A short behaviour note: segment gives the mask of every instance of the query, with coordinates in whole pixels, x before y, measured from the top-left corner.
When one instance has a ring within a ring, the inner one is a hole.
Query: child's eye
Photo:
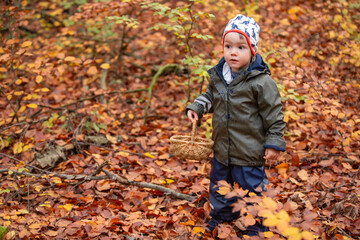
[[[229,45],[225,45],[225,47],[229,49],[230,48],[232,47]]]

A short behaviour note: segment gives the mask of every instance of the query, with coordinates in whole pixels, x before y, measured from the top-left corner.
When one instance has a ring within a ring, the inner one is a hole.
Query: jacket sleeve
[[[266,137],[264,145],[264,148],[272,148],[281,151],[285,151],[286,144],[283,138],[284,131],[286,124],[283,120],[283,116],[281,98],[279,91],[276,84],[272,78],[268,75],[263,78],[263,81],[256,84],[255,89],[257,95],[257,99],[259,108],[259,113],[262,118],[263,122],[264,129],[266,132]]]
[[[209,84],[207,87],[206,92],[197,97],[192,104],[191,104],[186,107],[185,114],[187,114],[188,110],[192,110],[196,112],[200,120],[205,113],[211,113],[213,110],[213,93],[211,85]]]

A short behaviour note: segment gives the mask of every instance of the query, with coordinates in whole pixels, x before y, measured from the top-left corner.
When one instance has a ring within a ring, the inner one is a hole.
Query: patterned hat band
[[[224,43],[225,37],[228,33],[232,32],[236,32],[242,34],[245,38],[247,42],[253,56],[257,55],[256,54],[256,51],[254,49],[255,46],[252,45],[249,38],[246,33],[243,32],[239,30],[231,30],[227,31],[226,33],[224,33],[222,41],[222,45],[224,46]]]

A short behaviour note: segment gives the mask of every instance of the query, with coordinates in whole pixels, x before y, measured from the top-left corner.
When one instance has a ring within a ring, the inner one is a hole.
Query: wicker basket
[[[170,139],[170,152],[174,154],[177,157],[185,159],[196,160],[203,160],[207,159],[212,152],[213,143],[214,143],[211,139],[199,137],[195,137],[196,129],[196,121],[194,120],[193,122],[191,136],[174,135]]]

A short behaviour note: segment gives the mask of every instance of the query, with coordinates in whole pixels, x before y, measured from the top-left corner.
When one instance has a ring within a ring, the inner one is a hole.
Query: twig
[[[26,164],[22,167],[28,167],[32,168],[41,172],[47,173],[51,173],[50,172],[39,168],[31,165],[29,163],[27,164]],[[22,163],[22,161],[16,158],[6,154],[2,153],[0,153],[1,156],[4,156],[8,158],[16,161],[20,163],[21,161]]]
[[[102,168],[109,164],[108,161],[104,161],[100,166],[98,166],[96,170],[89,176],[90,178],[97,175],[98,174],[102,171]],[[73,189],[87,181],[87,179],[82,180],[80,183],[79,183],[75,185],[72,189]]]
[[[35,121],[28,122],[24,121],[25,122],[20,122],[13,124],[9,126],[0,128],[0,131],[3,131],[11,128],[17,126],[23,125],[25,124],[30,125],[38,123],[46,120],[49,119],[49,116],[42,118]]]
[[[351,239],[354,239],[349,235],[342,229],[338,226],[336,226],[336,230],[337,230],[342,234],[347,237]],[[329,218],[328,220],[324,215],[323,217],[319,211],[317,211],[318,216],[324,221],[325,221],[329,222]]]

